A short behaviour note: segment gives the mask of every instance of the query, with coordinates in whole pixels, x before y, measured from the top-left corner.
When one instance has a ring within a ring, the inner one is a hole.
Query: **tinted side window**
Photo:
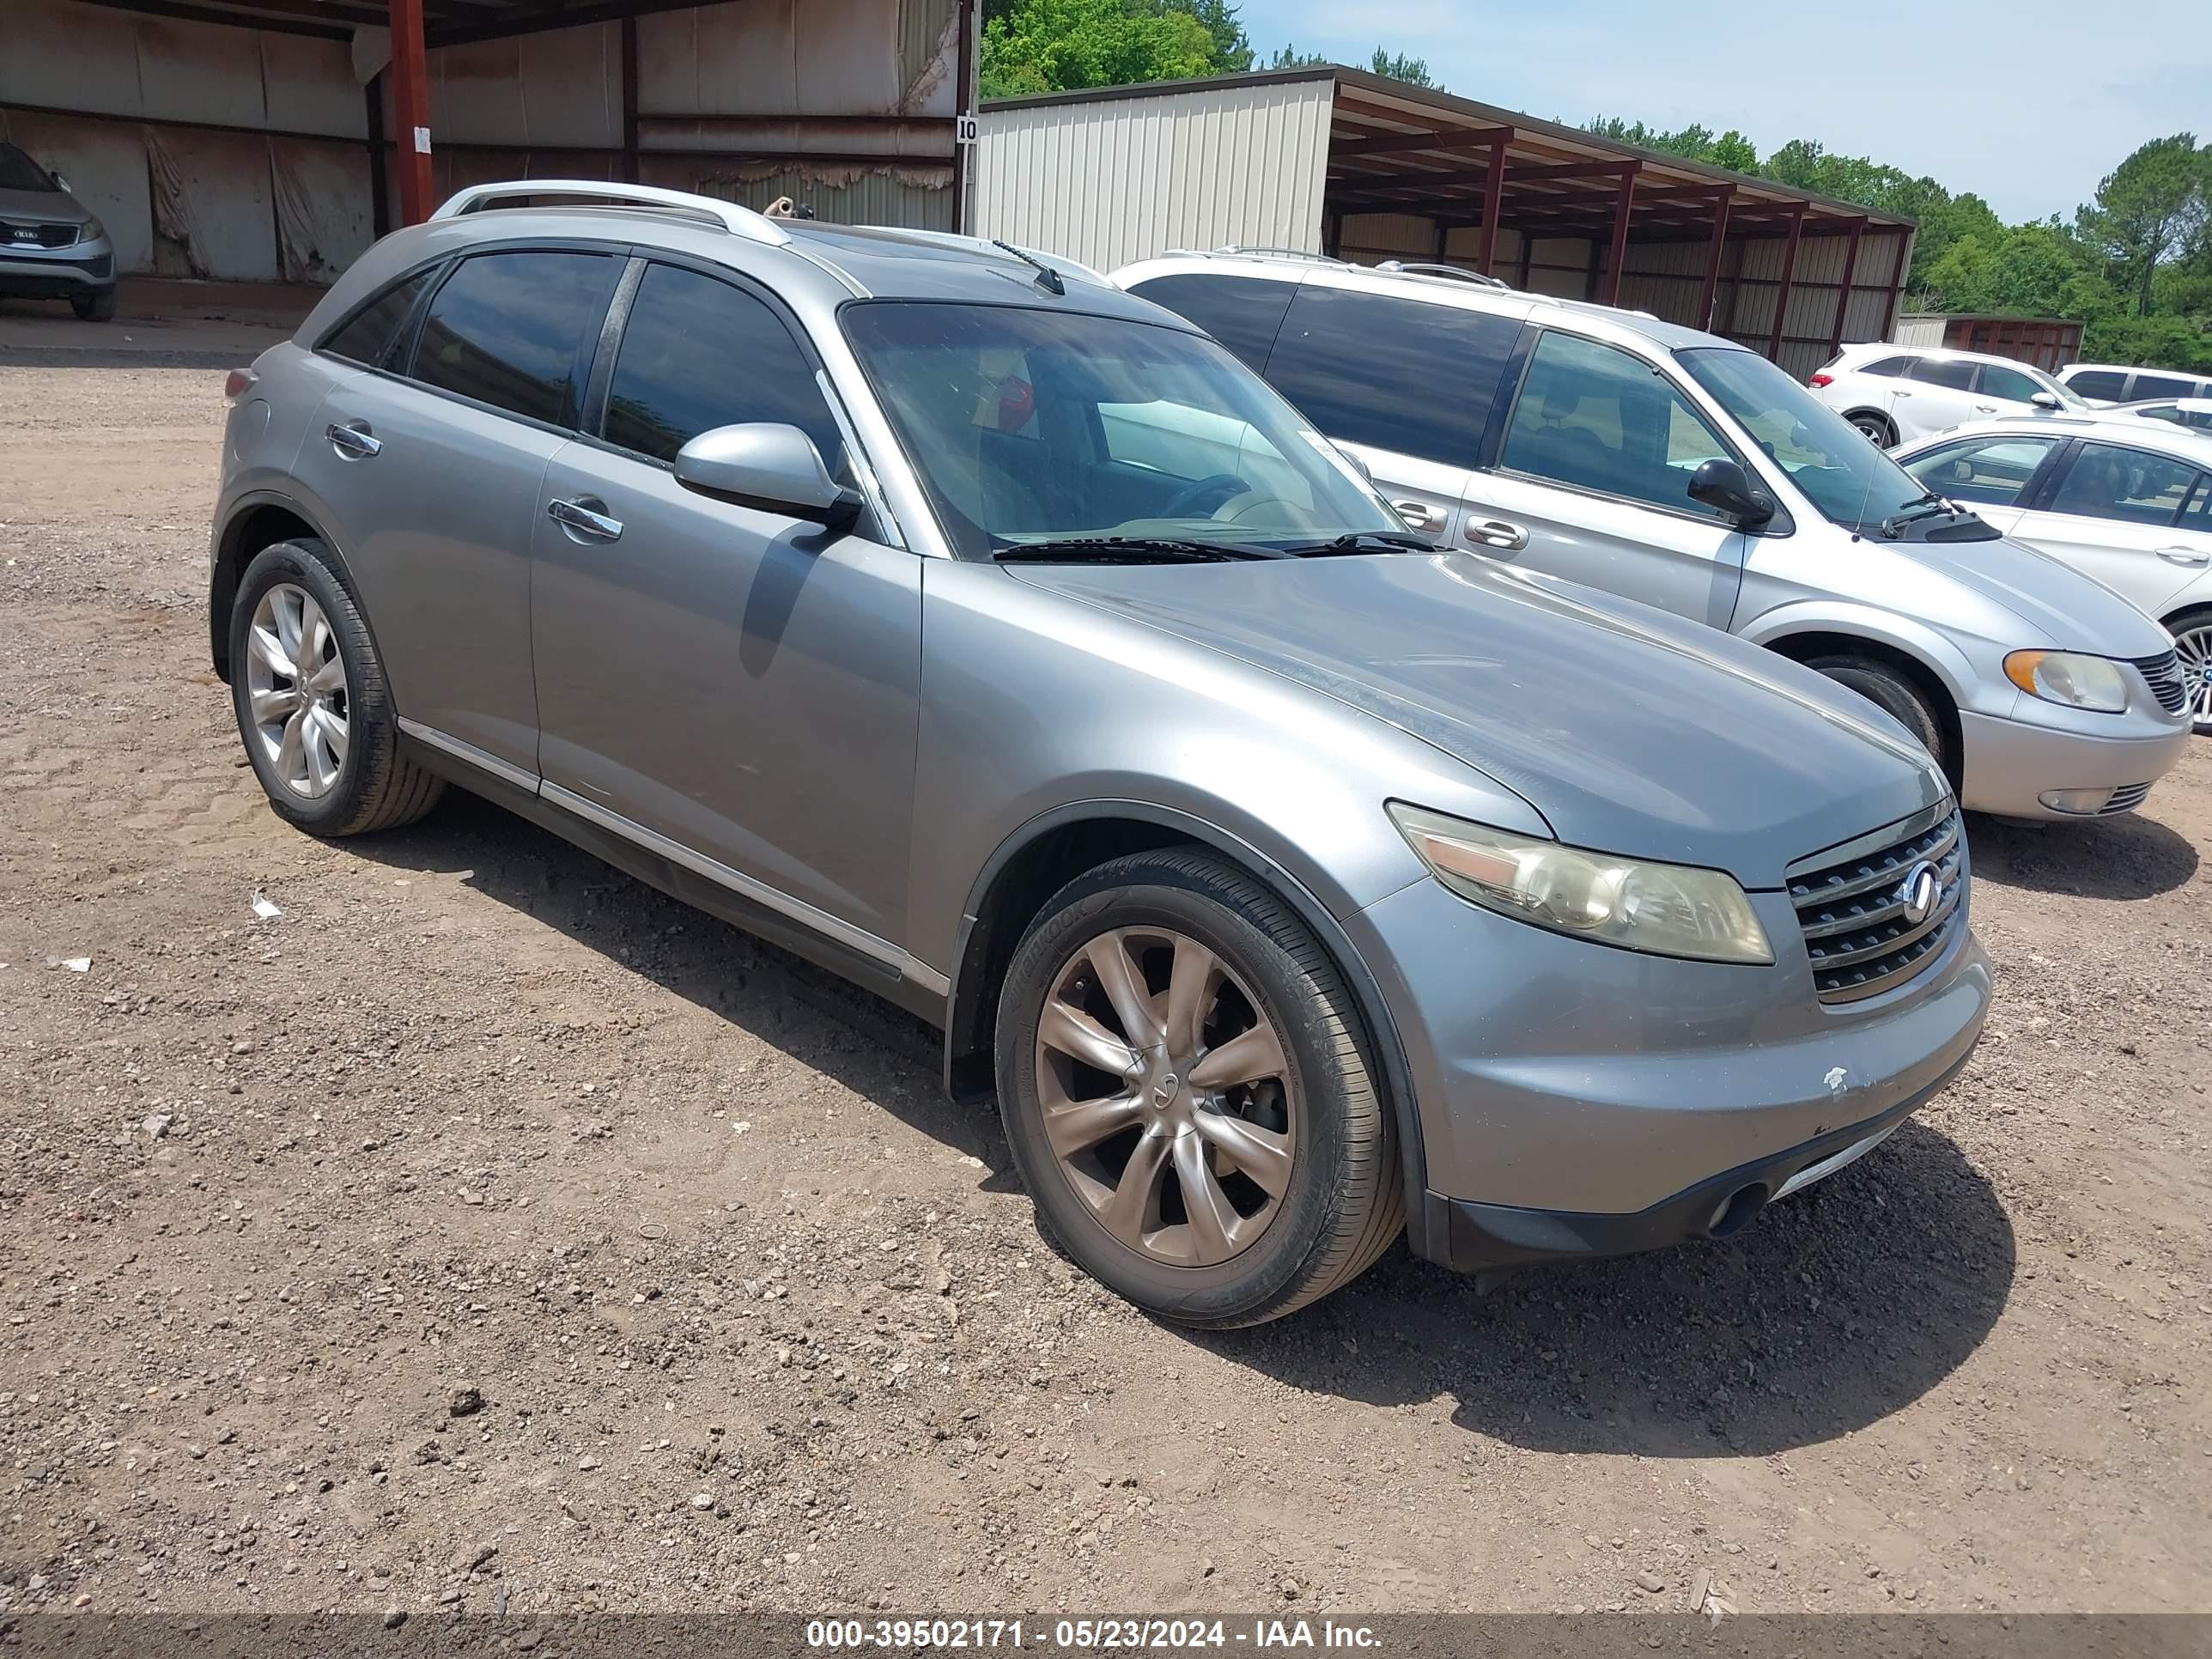
[[[1975,367],[1973,363],[1937,359],[1919,359],[1912,366],[1908,378],[1955,390],[1965,391],[1971,388]]]
[[[466,258],[432,299],[414,356],[412,379],[534,419],[557,425],[574,424],[590,350],[624,261],[614,256],[518,250]]]
[[[1948,445],[1907,464],[1906,471],[1931,490],[1954,501],[2004,506],[2014,502],[2056,441],[2040,438],[1987,437]]]
[[[1893,378],[1903,376],[1912,360],[1904,356],[1892,356],[1870,362],[1862,367],[1858,372],[1864,374]]]
[[[381,367],[398,326],[434,273],[427,270],[386,289],[325,339],[321,349],[333,355],[370,367]]]
[[[2117,400],[2123,395],[2127,378],[2124,374],[2115,371],[2096,370],[2074,374],[2066,382],[2070,390],[2085,398]]]
[[[2148,526],[2172,524],[2197,478],[2196,469],[2183,462],[2118,445],[2083,443],[2059,485],[2051,511]]]
[[[1255,371],[1263,371],[1297,285],[1294,283],[1205,274],[1164,276],[1134,286],[1131,292],[1180,314],[1206,331]]]
[[[2027,375],[2019,371],[1994,365],[1982,365],[1979,369],[1978,391],[1993,398],[2023,402],[2028,401],[2045,389]]]
[[[1472,467],[1504,368],[1522,325],[1516,319],[1392,297],[1316,286],[1310,283],[1297,289],[1269,361],[1267,379],[1326,435],[1449,465]]]
[[[1686,492],[1692,475],[1704,460],[1732,455],[1702,415],[1653,367],[1618,349],[1559,332],[1546,331],[1533,356],[1508,430],[1500,464],[1510,471],[1680,512],[1718,518],[1715,510],[1692,500]]]
[[[655,264],[645,274],[625,325],[609,391],[603,435],[609,442],[666,462],[694,435],[720,426],[748,422],[794,425],[811,438],[833,474],[842,463],[842,435],[814,379],[815,372],[782,319],[763,301],[734,285],[682,268]]]
[[[2134,376],[2130,390],[2131,401],[2165,397],[2182,398],[2194,395],[2197,383],[2191,379],[2178,376],[2139,373]]]

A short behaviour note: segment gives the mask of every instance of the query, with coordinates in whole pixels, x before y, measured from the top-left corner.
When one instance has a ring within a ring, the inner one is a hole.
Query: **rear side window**
[[[2158,398],[2182,398],[2195,395],[2198,383],[2191,379],[2178,376],[2139,373],[2134,376],[2130,390],[2130,397],[2134,401]]]
[[[1518,319],[1447,306],[1306,284],[1292,301],[1268,364],[1268,380],[1328,436],[1444,465],[1472,468],[1500,380],[1522,325]]]
[[[678,266],[649,265],[630,309],[609,389],[603,436],[610,442],[665,463],[699,433],[732,423],[772,422],[794,425],[811,438],[833,475],[842,463],[842,435],[815,380],[815,371],[781,317],[760,298],[732,284]]]
[[[1616,348],[1556,331],[1546,331],[1533,356],[1509,427],[1500,462],[1503,467],[1528,476],[1698,516],[1718,517],[1717,511],[1688,497],[1690,478],[1704,460],[1734,457],[1705,418],[1654,367]]]
[[[1982,365],[1979,369],[1978,391],[1988,396],[2013,401],[2027,402],[2045,389],[2023,372],[1995,365]]]
[[[1923,358],[1912,363],[1909,376],[1912,380],[1960,391],[1970,390],[1976,365],[1970,362],[1946,360]]]
[[[411,377],[426,386],[456,393],[528,418],[557,425],[574,424],[589,353],[624,261],[612,255],[516,250],[467,258],[432,298],[415,352]]]
[[[2045,438],[1984,437],[1949,444],[1906,464],[1905,470],[1931,491],[1954,501],[2002,506],[2014,503],[2057,441]]]
[[[1187,274],[1158,277],[1133,287],[1133,294],[1174,311],[1200,326],[1255,371],[1263,371],[1297,286],[1294,283],[1205,274]]]
[[[369,367],[383,367],[399,326],[434,273],[425,270],[386,288],[324,340],[322,349],[330,354]]]
[[[2075,374],[2066,380],[2065,384],[2079,396],[2094,398],[2118,400],[2124,395],[2127,377],[2123,372],[2094,370]]]
[[[2086,442],[2081,445],[2058,487],[2051,511],[2152,526],[2172,525],[2200,479],[2197,469],[2185,463],[2151,453],[2110,444]]]
[[[1902,377],[1913,360],[1906,356],[1898,356],[1877,360],[1863,366],[1857,372],[1864,374],[1890,378]]]

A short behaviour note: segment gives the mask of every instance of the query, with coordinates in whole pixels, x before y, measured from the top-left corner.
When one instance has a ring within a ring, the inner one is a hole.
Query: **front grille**
[[[1803,933],[1820,1001],[1833,1005],[1853,1003],[1901,986],[1934,963],[1965,912],[1964,836],[1956,805],[1948,802],[1892,829],[1815,857],[1820,862],[1788,874],[1789,892]],[[1930,911],[1918,921],[1909,921],[1905,880],[1923,862],[1934,866],[1941,893]]]
[[[2186,682],[2176,653],[2170,651],[2156,656],[2130,660],[2142,674],[2160,705],[2168,713],[2180,713],[2188,702]]]
[[[74,245],[78,240],[79,227],[71,223],[44,222],[0,222],[0,246],[31,245],[48,248],[60,248]]]
[[[2149,793],[2152,784],[2147,782],[2123,787],[2116,790],[2106,804],[2098,811],[2100,816],[2115,815],[2132,811],[2140,806]]]

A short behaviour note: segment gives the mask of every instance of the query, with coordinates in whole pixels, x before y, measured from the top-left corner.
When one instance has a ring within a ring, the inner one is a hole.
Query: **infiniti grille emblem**
[[[1910,869],[1898,891],[1898,896],[1902,903],[1904,920],[1910,925],[1917,926],[1925,921],[1935,912],[1943,896],[1943,887],[1940,874],[1932,861],[1922,860]]]

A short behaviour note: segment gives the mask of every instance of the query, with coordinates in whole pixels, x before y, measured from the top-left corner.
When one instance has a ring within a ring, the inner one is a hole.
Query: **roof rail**
[[[653,210],[712,225],[750,240],[779,246],[790,241],[788,232],[763,215],[738,204],[694,193],[606,180],[527,179],[471,185],[457,191],[430,216],[434,221],[458,218],[501,202],[544,197],[586,198],[581,204],[602,204]]]
[[[1286,246],[1232,244],[1222,246],[1210,251],[1214,253],[1226,255],[1255,255],[1300,259],[1332,264],[1343,264],[1346,262],[1331,256],[1312,251]]]
[[[1510,289],[1510,285],[1496,276],[1445,264],[1432,262],[1413,262],[1393,259],[1382,262],[1374,268],[1386,272],[1445,277],[1498,289]]]

